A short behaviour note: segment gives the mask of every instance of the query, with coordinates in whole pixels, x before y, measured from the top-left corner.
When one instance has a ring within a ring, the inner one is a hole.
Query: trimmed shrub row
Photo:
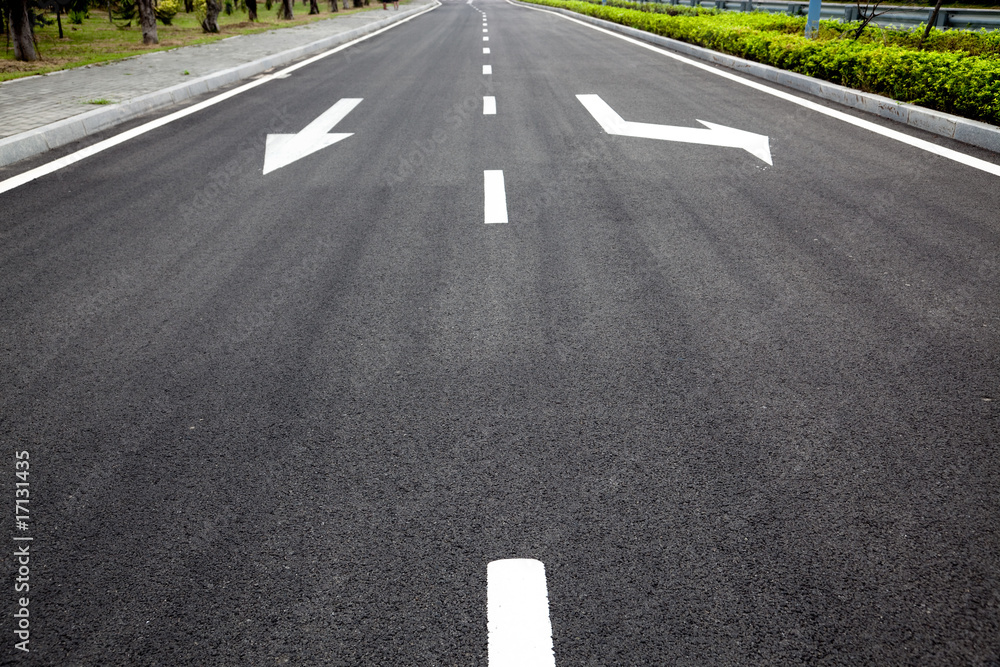
[[[562,8],[660,35],[901,101],[993,124],[1000,125],[1000,57],[992,55],[970,55],[965,52],[927,52],[890,44],[856,41],[837,37],[841,32],[840,25],[825,25],[825,30],[836,38],[811,40],[804,38],[805,19],[801,17],[704,11],[697,14],[671,15],[571,0],[528,0],[534,3]]]

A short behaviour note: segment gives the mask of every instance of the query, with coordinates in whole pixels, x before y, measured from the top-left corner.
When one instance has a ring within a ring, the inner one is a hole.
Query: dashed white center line
[[[488,631],[488,667],[555,667],[544,564],[534,559],[508,559],[490,562],[487,567]]]
[[[483,54],[490,54],[490,48],[488,47],[484,47],[483,50]]]
[[[483,33],[487,33],[488,31],[488,29],[487,28],[483,28]]]
[[[483,39],[484,43],[486,41],[489,41],[489,37],[488,36],[484,36]]]
[[[483,115],[496,115],[496,101],[495,96],[484,96],[483,101]]]
[[[484,224],[508,223],[503,170],[484,170]],[[501,563],[511,561],[495,561]]]
[[[483,65],[483,75],[491,75],[492,73],[492,66],[490,65]]]

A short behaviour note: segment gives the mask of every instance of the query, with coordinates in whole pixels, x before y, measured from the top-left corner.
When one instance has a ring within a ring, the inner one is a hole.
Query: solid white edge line
[[[484,170],[484,224],[497,224],[508,223],[504,178],[502,170]]]
[[[544,12],[623,40],[649,50],[757,90],[880,135],[1000,177],[1000,165],[989,162],[877,124],[845,113],[797,96],[716,68],[669,51],[663,48],[551,11],[506,0],[509,4],[536,11]]]
[[[532,559],[506,559],[489,562],[487,566],[487,605],[488,667],[555,667],[545,568],[542,562]]]
[[[283,69],[271,75],[267,75],[199,103],[136,127],[40,166],[17,175],[0,182],[0,195],[43,176],[47,175],[146,133],[226,100],[276,78],[284,78],[291,72],[350,47],[360,42],[376,36],[437,8],[442,3],[437,2],[429,7],[397,22]]]

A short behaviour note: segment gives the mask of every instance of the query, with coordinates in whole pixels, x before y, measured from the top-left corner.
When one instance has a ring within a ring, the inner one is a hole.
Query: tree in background
[[[31,17],[29,13],[28,0],[4,0],[3,7],[10,38],[14,48],[15,59],[23,61],[33,61],[38,60],[38,55],[34,45],[34,37]]]
[[[152,0],[137,0],[139,20],[143,36],[143,44],[146,45],[158,44],[158,38],[155,12]]]
[[[251,22],[255,22],[258,20],[257,9],[257,0],[246,0],[246,5],[248,13],[248,20]]]
[[[936,25],[938,17],[942,4],[942,0],[936,0],[935,5],[924,31],[920,39],[919,46],[922,48],[924,42],[928,37],[933,26]]]
[[[320,12],[317,0],[310,0],[310,6],[309,13],[310,15],[319,14]]]
[[[278,18],[284,20],[292,20],[294,17],[292,5],[292,0],[281,0],[281,6],[279,9]]]
[[[858,25],[854,30],[853,40],[858,40],[866,28],[873,20],[886,13],[889,10],[878,11],[880,5],[883,0],[865,0],[863,7],[862,0],[856,0],[856,5]]]
[[[220,32],[217,19],[221,9],[221,4],[220,0],[206,0],[205,7],[206,14],[201,26],[205,32],[214,33]]]

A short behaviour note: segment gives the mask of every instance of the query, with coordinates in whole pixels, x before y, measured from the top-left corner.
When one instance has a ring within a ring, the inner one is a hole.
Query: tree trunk
[[[34,61],[39,59],[34,44],[34,38],[32,26],[28,13],[27,0],[13,0],[9,5],[10,14],[8,18],[10,38],[13,43],[15,59],[23,61]]]
[[[919,46],[922,47],[923,42],[929,35],[931,29],[936,24],[940,9],[942,4],[942,0],[937,0],[924,32],[920,40]]]
[[[257,11],[257,0],[246,0],[247,9],[248,13],[248,20],[251,22],[255,22],[258,20]]]
[[[294,16],[292,5],[292,0],[281,0],[281,7],[279,11],[279,19],[286,20],[292,20]]]
[[[363,0],[353,0],[353,4],[354,8],[362,8],[363,6]]]
[[[320,11],[317,0],[310,0],[310,7],[309,14],[312,15],[319,14]]]
[[[64,35],[62,26],[61,21],[61,6],[57,4],[56,7],[57,23],[58,27],[59,39],[63,39]]]
[[[155,13],[152,0],[137,0],[137,6],[139,14],[139,22],[142,30],[143,38],[143,45],[149,45],[158,44],[158,39]]]
[[[221,0],[206,0],[206,16],[202,23],[202,27],[205,32],[214,33],[219,33],[219,28],[217,19],[221,9]]]
[[[184,0],[185,13],[194,13],[194,0]]]
[[[338,0],[330,0],[330,10],[333,14],[339,11],[339,5],[337,1]]]

